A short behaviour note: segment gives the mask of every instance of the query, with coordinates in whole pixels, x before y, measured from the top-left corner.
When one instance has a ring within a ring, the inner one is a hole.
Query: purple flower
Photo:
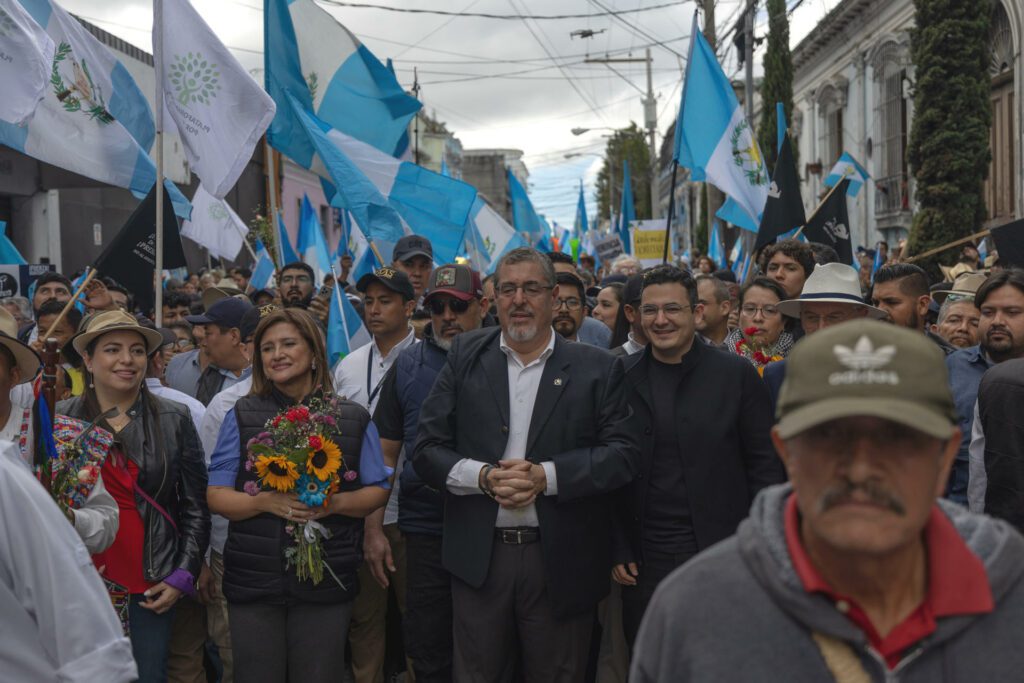
[[[253,464],[252,460],[247,458],[245,462],[245,470],[251,472],[253,468]]]
[[[350,482],[354,481],[357,478],[358,474],[355,470],[348,470],[344,473],[343,477],[345,481]]]
[[[253,481],[247,481],[244,485],[244,492],[251,496],[255,496],[260,493],[260,487],[257,482]]]
[[[264,431],[256,435],[255,439],[264,440],[269,439],[271,436],[270,432]]]
[[[324,423],[332,427],[336,426],[336,422],[332,416],[328,415],[324,415],[323,420]]]

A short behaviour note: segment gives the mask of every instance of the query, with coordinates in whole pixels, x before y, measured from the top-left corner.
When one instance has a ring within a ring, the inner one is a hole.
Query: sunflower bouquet
[[[338,433],[337,422],[333,416],[335,399],[313,399],[308,407],[304,405],[290,407],[269,420],[264,430],[247,442],[246,470],[256,473],[257,481],[247,481],[243,489],[252,496],[266,490],[297,494],[299,501],[312,508],[327,507],[333,494],[338,491],[342,481],[351,482],[357,478],[357,472],[347,467],[342,452],[333,437]],[[285,530],[295,543],[284,551],[288,568],[294,566],[299,579],[320,583],[325,568],[331,572],[324,559],[323,540],[331,535],[329,530],[317,521],[288,521]]]

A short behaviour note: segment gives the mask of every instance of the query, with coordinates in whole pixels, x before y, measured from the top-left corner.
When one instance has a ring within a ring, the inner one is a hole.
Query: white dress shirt
[[[348,354],[337,366],[334,377],[336,394],[361,405],[372,415],[380,394],[385,376],[401,352],[417,343],[414,329],[410,327],[407,336],[385,355],[380,352],[376,339]],[[395,484],[392,488],[384,514],[384,525],[397,524],[399,507],[398,498],[398,480],[406,459],[403,447],[395,471]]]
[[[235,405],[238,400],[250,392],[252,384],[251,375],[238,383],[217,393],[206,408],[199,430],[200,439],[203,446],[206,464],[209,469],[210,460],[215,448],[220,430],[226,415]],[[223,554],[228,531],[228,520],[220,515],[211,512],[211,525],[210,550]]]
[[[8,442],[0,444],[7,453],[0,455],[0,613],[3,617],[3,636],[0,640],[0,658],[3,680],[16,681],[109,682],[135,681],[138,676],[130,641],[124,634],[110,603],[110,598],[91,561],[88,551],[55,504],[29,471],[15,461],[20,458],[15,445]]]
[[[501,460],[526,459],[526,449],[535,401],[546,362],[553,352],[555,343],[555,334],[552,329],[546,348],[538,358],[526,365],[522,363],[518,354],[507,345],[505,334],[501,334],[500,347],[507,357],[510,414],[509,434]],[[479,473],[486,463],[469,458],[464,458],[456,463],[448,475],[446,483],[449,491],[456,495],[482,494],[479,484]],[[495,527],[539,527],[535,504],[512,510],[499,507]],[[544,495],[557,495],[557,482],[554,461],[540,463],[545,470],[546,480]]]
[[[160,398],[165,399],[183,404],[188,410],[198,433],[206,410],[206,408],[202,403],[191,396],[180,391],[163,385],[159,379],[147,377],[146,382],[147,388],[155,395]]]

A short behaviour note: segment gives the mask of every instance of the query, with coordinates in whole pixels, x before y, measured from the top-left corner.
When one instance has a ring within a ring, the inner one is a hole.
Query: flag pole
[[[338,301],[339,311],[340,312],[343,329],[347,342],[352,338],[349,335],[343,302],[340,291],[341,290],[340,283],[334,264],[331,264],[331,270],[333,277],[334,275],[335,284],[334,288],[336,297]]]
[[[804,225],[794,234],[792,239],[796,239],[801,235],[805,228],[813,219],[822,208],[834,192],[839,188],[843,181],[852,173],[851,169],[847,168],[839,180],[822,199],[819,204],[812,213],[806,220]]]
[[[278,259],[278,268],[285,266],[283,246],[278,218],[277,189],[277,173],[273,150],[269,141],[269,135],[265,134],[264,138],[265,144],[265,167],[267,171],[270,197],[269,202],[271,214],[271,220]]]
[[[671,226],[674,215],[675,203],[675,193],[677,178],[677,173],[678,165],[674,158],[672,161],[672,174],[671,178],[669,203],[667,213],[665,231],[665,237],[663,249],[663,264],[667,264],[669,251]]]
[[[154,319],[157,327],[162,326],[163,279],[162,278],[164,249],[163,240],[163,205],[164,201],[163,144],[163,111],[164,107],[163,86],[163,43],[162,39],[163,23],[162,0],[154,0],[154,60],[156,88],[155,97],[156,121],[155,120],[156,138],[155,229],[155,258],[154,281],[155,292],[154,307]]]

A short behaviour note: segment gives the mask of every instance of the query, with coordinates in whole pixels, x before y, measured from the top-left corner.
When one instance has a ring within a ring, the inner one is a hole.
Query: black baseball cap
[[[253,308],[252,304],[235,297],[228,297],[214,302],[206,312],[200,315],[186,316],[185,320],[194,325],[216,324],[225,328],[240,328],[243,317],[246,312]]]
[[[403,272],[389,266],[385,266],[362,276],[356,284],[356,288],[360,293],[365,293],[369,285],[376,282],[400,294],[408,301],[416,298],[414,289],[407,275]]]
[[[393,250],[393,261],[403,262],[417,255],[421,255],[433,262],[433,255],[432,246],[429,240],[424,237],[417,235],[406,235],[397,242]]]

